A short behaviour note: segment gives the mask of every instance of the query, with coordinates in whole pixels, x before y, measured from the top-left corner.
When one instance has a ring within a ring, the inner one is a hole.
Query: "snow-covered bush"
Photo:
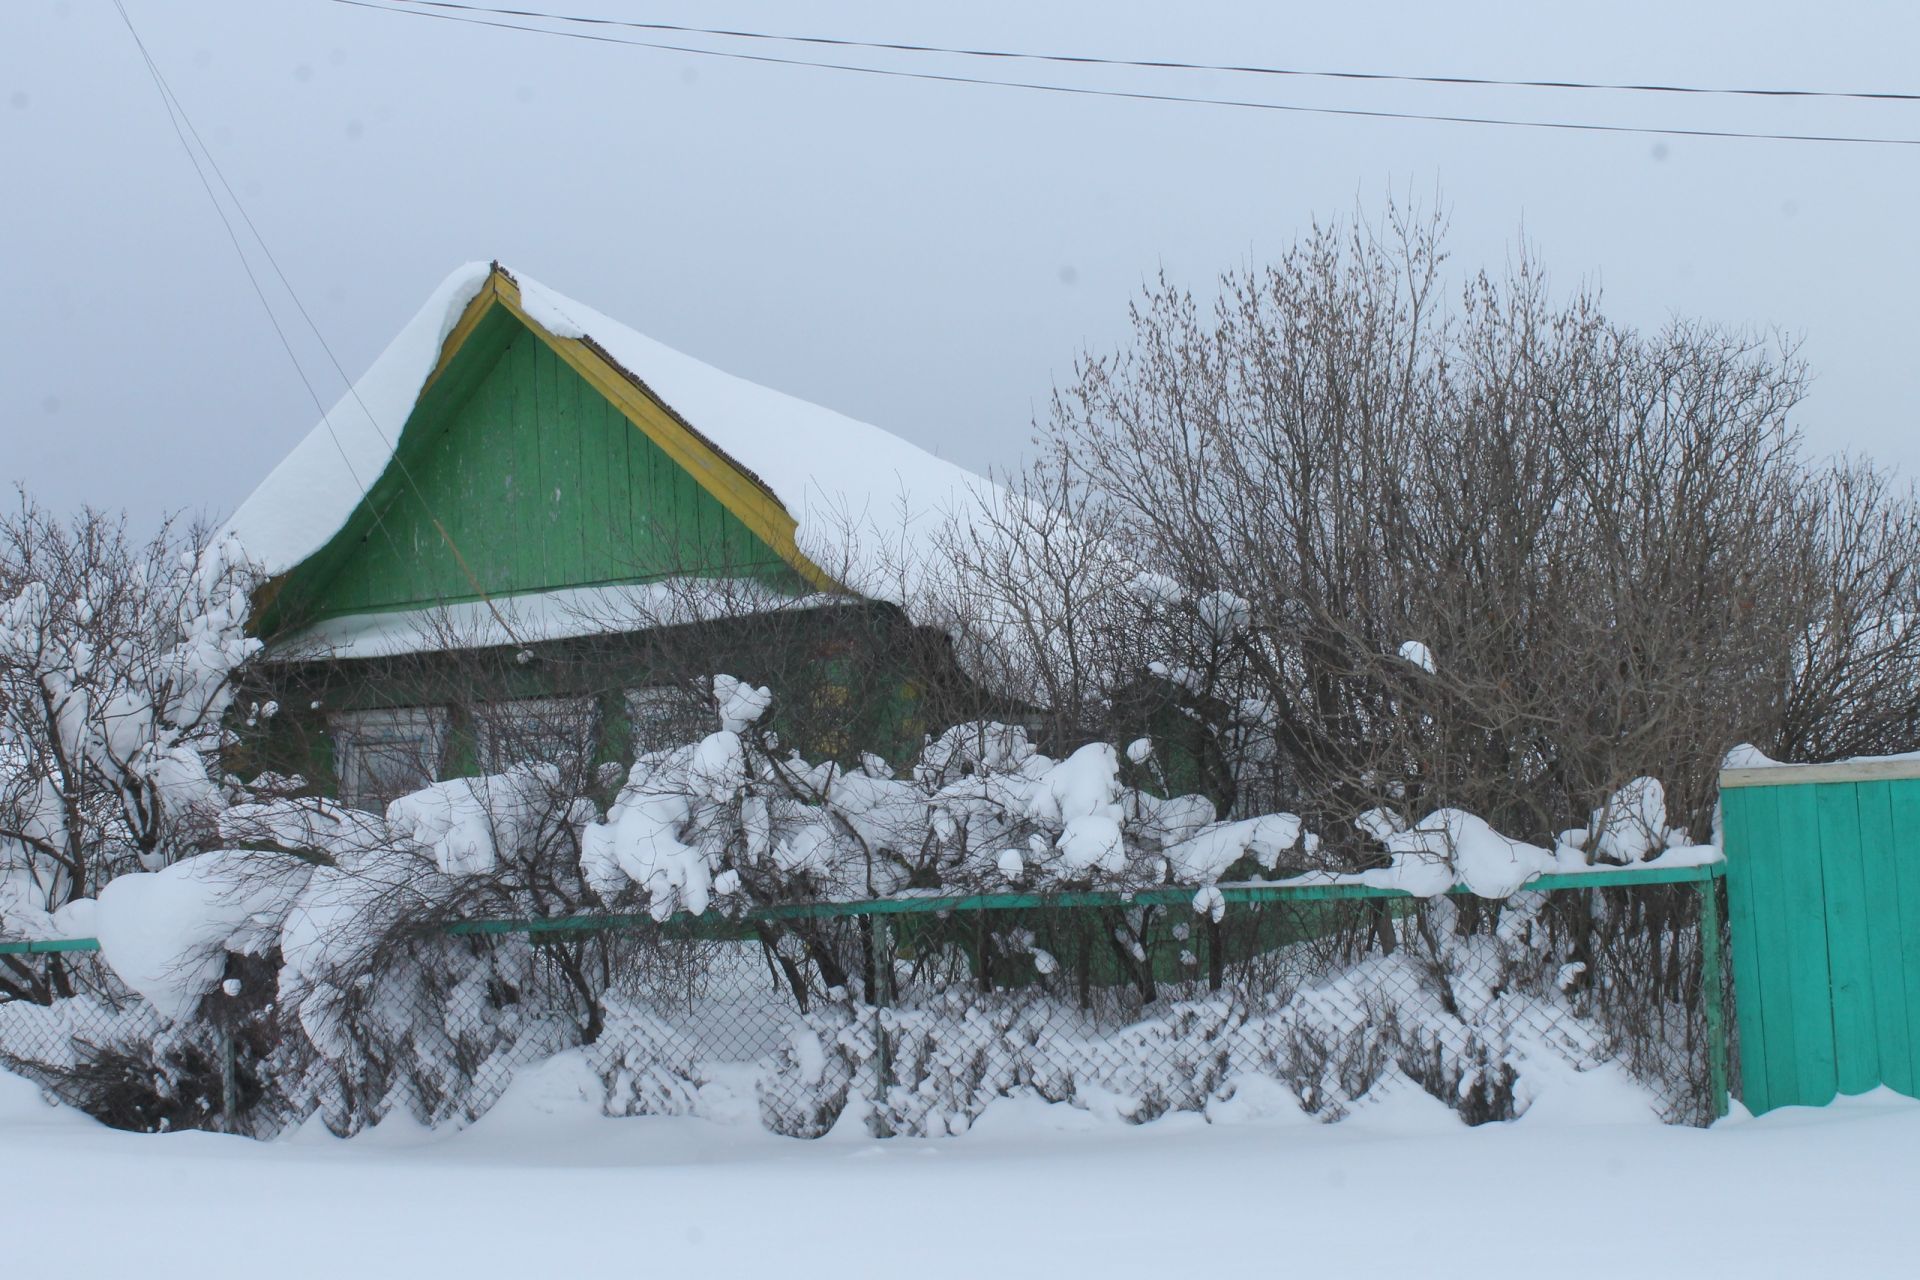
[[[238,1084],[259,1133],[315,1112],[344,1133],[401,1113],[428,1124],[465,1122],[487,1110],[521,1067],[563,1053],[593,1079],[609,1114],[686,1114],[750,1087],[763,1124],[807,1136],[850,1122],[883,1133],[956,1133],[994,1099],[1025,1091],[1129,1121],[1220,1104],[1247,1078],[1284,1082],[1304,1110],[1331,1120],[1349,1112],[1385,1077],[1411,1080],[1475,1120],[1512,1116],[1527,1105],[1529,1034],[1582,1061],[1636,1049],[1605,1016],[1623,976],[1594,946],[1618,927],[1602,910],[1579,935],[1517,888],[1537,872],[1587,867],[1594,856],[1704,858],[1666,827],[1657,784],[1639,780],[1550,850],[1505,837],[1475,815],[1443,809],[1412,823],[1382,811],[1363,820],[1385,863],[1346,879],[1416,894],[1404,908],[1234,907],[1218,885],[1233,876],[1275,875],[1316,858],[1316,838],[1290,813],[1221,821],[1203,797],[1161,797],[1128,784],[1128,767],[1153,759],[1152,741],[1046,755],[1018,727],[975,721],[930,736],[910,765],[813,763],[786,749],[764,724],[775,694],[721,675],[711,682],[713,728],[695,741],[639,756],[603,814],[582,789],[598,776],[539,763],[430,785],[371,815],[319,799],[282,797],[231,806],[216,816],[217,848],[121,878],[67,910],[89,915],[117,980],[142,995],[156,1026],[80,1065],[105,1112],[182,1122],[220,1045],[239,1045]],[[927,892],[1051,894],[1117,890],[1113,903],[948,920],[768,910]],[[725,1043],[723,1060],[674,1013],[713,998],[698,931],[731,938],[721,980],[778,984],[726,1014],[786,1028],[777,1047]],[[635,911],[654,923],[620,929],[448,936],[460,920]],[[1460,882],[1482,896],[1461,908],[1440,895]],[[1134,902],[1131,894],[1172,887],[1180,899]]]
[[[1090,1015],[1035,986],[987,993],[965,987],[936,991],[878,1011],[835,1003],[794,1024],[758,1084],[762,1120],[778,1133],[814,1137],[850,1123],[875,1133],[932,1136],[964,1132],[995,1099],[1026,1094],[1079,1107],[1111,1120],[1137,1124],[1174,1111],[1209,1112],[1257,1080],[1279,1082],[1305,1114],[1332,1123],[1366,1107],[1383,1083],[1411,1081],[1474,1124],[1516,1117],[1554,1080],[1600,1067],[1610,1056],[1604,1032],[1590,1018],[1590,1004],[1542,977],[1556,969],[1548,947],[1519,946],[1465,922],[1438,903],[1431,920],[1402,922],[1405,945],[1394,953],[1333,963],[1294,986],[1234,982],[1218,994],[1166,1001],[1116,1022]],[[1539,904],[1522,904],[1519,915],[1537,916]]]
[[[796,1137],[819,1137],[836,1125],[850,1102],[857,1102],[856,1086],[873,1067],[878,1042],[874,1034],[874,1019],[845,1001],[835,1001],[806,1015],[792,1027],[774,1057],[775,1067],[757,1081],[757,1099],[763,1124],[774,1132]]]
[[[213,843],[214,825],[230,797],[216,762],[236,673],[259,647],[244,631],[252,579],[236,546],[179,538],[170,526],[145,545],[133,543],[122,525],[90,511],[65,524],[28,504],[0,522],[0,930],[12,936],[47,937],[88,930],[89,922],[66,909],[129,870],[153,871]],[[50,993],[25,987],[0,972],[0,996],[46,999]]]
[[[723,676],[714,681],[724,725],[696,744],[640,756],[604,819],[582,833],[582,866],[587,881],[608,903],[640,895],[658,920],[682,910],[699,916],[714,905],[883,896],[910,889],[1035,890],[1078,887],[1132,888],[1213,880],[1248,855],[1268,869],[1301,838],[1301,823],[1289,814],[1218,824],[1211,803],[1198,796],[1163,798],[1123,783],[1120,752],[1107,743],[1091,743],[1058,760],[1041,753],[1017,725],[963,723],[930,738],[903,777],[871,755],[859,769],[803,760],[755,724],[769,702],[766,689],[745,700],[739,683]]]
[[[603,1111],[611,1116],[688,1115],[695,1109],[699,1072],[685,1036],[661,1021],[640,1002],[616,995],[602,997],[607,1026],[585,1052],[586,1061],[604,1086]]]

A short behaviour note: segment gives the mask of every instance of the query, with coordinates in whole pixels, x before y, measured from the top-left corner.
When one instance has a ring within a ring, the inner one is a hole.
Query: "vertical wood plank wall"
[[[1755,1113],[1786,1105],[1816,1105],[1883,1085],[1916,1095],[1920,1029],[1920,761],[1911,768],[1830,766],[1729,771],[1721,792],[1741,1064],[1742,1101]]]
[[[644,579],[694,569],[716,575],[780,576],[785,563],[533,334],[520,328],[461,402],[411,452],[407,479],[360,544],[319,592],[312,617],[473,599],[475,578],[488,594],[502,594]],[[433,521],[439,518],[467,563],[461,567]]]

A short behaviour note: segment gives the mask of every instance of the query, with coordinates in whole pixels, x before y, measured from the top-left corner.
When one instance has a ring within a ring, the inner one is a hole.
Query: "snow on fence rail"
[[[1422,897],[1404,889],[1370,883],[1359,875],[1315,874],[1278,881],[1231,882],[1196,888],[1178,886],[1123,890],[1022,893],[907,894],[877,899],[798,902],[751,907],[736,918],[768,920],[1061,907],[1179,906],[1215,892],[1226,903],[1352,899],[1414,899]],[[1724,877],[1724,859],[1546,873],[1525,882],[1522,892],[1548,892],[1565,889],[1628,888],[1689,883],[1702,884]],[[656,923],[645,913],[608,913],[552,917],[460,921],[446,927],[450,934],[588,931]],[[1473,889],[1461,883],[1445,891],[1452,896],[1473,896]],[[683,912],[671,918],[688,924],[698,918]]]
[[[187,1022],[167,1024],[88,955],[91,939],[0,942],[11,964],[93,964],[47,1005],[0,1004],[0,1061],[111,1122],[133,1127],[217,1127],[266,1135],[316,1114],[345,1132],[405,1110],[424,1123],[462,1123],[483,1114],[521,1073],[538,1066],[597,1098],[610,1114],[680,1113],[749,1120],[801,1137],[853,1125],[877,1134],[960,1132],[993,1098],[1025,1091],[1135,1123],[1171,1111],[1288,1106],[1334,1121],[1408,1084],[1441,1098],[1472,1122],[1512,1117],[1550,1089],[1636,1080],[1649,1106],[1670,1122],[1704,1123],[1725,1112],[1728,1049],[1718,887],[1721,862],[1545,874],[1505,901],[1466,892],[1428,899],[1346,877],[1118,892],[903,895],[879,900],[766,905],[729,917],[606,915],[457,921],[421,934],[382,964],[359,1003],[318,1018],[229,981]]]

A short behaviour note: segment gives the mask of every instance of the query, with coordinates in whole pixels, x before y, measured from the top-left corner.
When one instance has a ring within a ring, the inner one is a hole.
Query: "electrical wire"
[[[1920,147],[1920,138],[1625,125],[1446,113],[1430,113],[1327,106],[1068,85],[1038,81],[985,78],[725,50],[526,25],[457,12],[402,7],[373,0],[329,0],[333,3],[391,14],[474,25],[573,40],[638,47],[738,61],[839,71],[878,77],[1018,89],[1063,95],[1198,105],[1297,114],[1387,120],[1399,120],[1609,134],[1879,146]]]
[[[328,419],[325,408],[267,298],[230,218],[213,189],[181,123],[184,115],[132,21],[121,0],[112,1],[133,39],[160,96],[170,124],[224,228],[251,286],[306,392],[315,405],[350,475],[361,492],[362,502],[378,524],[379,514],[368,498],[366,486],[360,479]]]
[[[439,0],[399,0],[416,7],[661,32],[893,52],[925,53],[986,59],[1036,61],[1061,64],[1227,73],[1267,76],[1457,86],[1634,92],[1685,95],[1715,95],[1884,101],[1920,101],[1920,93],[1881,91],[1699,86],[1661,83],[1603,82],[1557,79],[1510,79],[1456,75],[1412,74],[1209,63],[1164,59],[1133,59],[1080,54],[1022,51],[789,34],[567,14]]]
[[[383,534],[391,535],[332,424],[329,416],[263,289],[233,225],[200,164],[203,155],[306,324],[361,411],[387,448],[391,457],[469,583],[510,640],[519,647],[525,647],[477,578],[452,536],[429,503],[400,452],[363,399],[282,268],[164,76],[132,22],[122,0],[113,1],[156,86],[176,134],[225,229],[257,298],[318,414],[322,424],[360,494],[360,501]],[[198,156],[188,141],[188,133],[201,150]]]

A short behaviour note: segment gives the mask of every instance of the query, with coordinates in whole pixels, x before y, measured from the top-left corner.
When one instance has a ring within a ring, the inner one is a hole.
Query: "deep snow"
[[[1913,1274],[1920,1224],[1911,1209],[1920,1185],[1920,1104],[1885,1093],[1696,1131],[1625,1119],[1604,1101],[1573,1093],[1513,1124],[1467,1129],[1422,1093],[1403,1090],[1338,1126],[1309,1123],[1280,1096],[1235,1099],[1210,1122],[1190,1113],[1131,1128],[1032,1100],[997,1103],[967,1136],[935,1140],[779,1139],[750,1126],[689,1119],[603,1119],[579,1100],[564,1062],[524,1078],[496,1111],[467,1131],[438,1135],[391,1124],[348,1142],[309,1132],[272,1145],[200,1133],[148,1137],[113,1132],[41,1103],[26,1083],[0,1075],[0,1228],[11,1275],[300,1277],[549,1274],[611,1266],[660,1274],[955,1277],[1316,1274],[1454,1276],[1892,1276]]]

